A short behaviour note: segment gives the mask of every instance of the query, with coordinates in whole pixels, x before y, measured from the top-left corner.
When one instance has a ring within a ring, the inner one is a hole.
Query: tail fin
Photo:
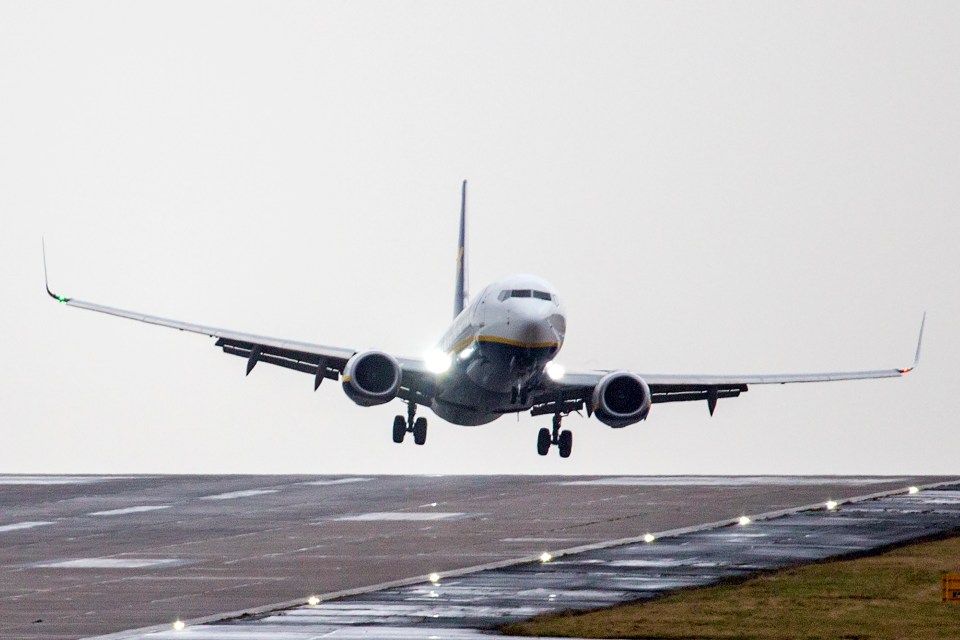
[[[460,220],[459,238],[457,260],[456,284],[454,302],[454,319],[458,316],[466,306],[468,297],[467,259],[466,246],[466,197],[467,181],[463,180],[462,186]]]

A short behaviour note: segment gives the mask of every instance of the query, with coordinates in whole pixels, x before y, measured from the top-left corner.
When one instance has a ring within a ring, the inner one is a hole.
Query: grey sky
[[[956,473],[959,439],[955,415],[960,348],[960,6],[956,3],[661,3],[531,2],[63,3],[6,1],[0,5],[0,278],[4,446],[0,448],[0,469],[10,472]],[[760,373],[904,366],[910,363],[922,310],[930,312],[921,368],[907,379],[755,388],[708,417],[705,403],[655,406],[647,422],[617,431],[573,415],[576,451],[569,461],[535,454],[537,419],[506,417],[486,427],[461,429],[433,417],[427,447],[392,444],[389,424],[402,403],[362,410],[329,381],[314,395],[309,376],[261,365],[245,380],[242,360],[224,355],[208,339],[57,306],[43,294],[39,236],[45,234],[53,289],[81,299],[263,334],[416,356],[436,341],[450,317],[460,181],[470,179],[471,288],[514,271],[538,273],[559,287],[569,314],[568,340],[559,360],[568,368],[619,367],[662,373]]]

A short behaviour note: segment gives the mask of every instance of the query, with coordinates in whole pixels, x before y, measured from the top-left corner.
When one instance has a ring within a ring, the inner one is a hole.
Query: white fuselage
[[[526,391],[544,375],[546,365],[552,361],[562,346],[566,329],[566,318],[554,287],[541,278],[528,275],[513,275],[485,287],[455,319],[437,347],[451,358],[451,368],[440,378],[431,408],[441,418],[459,425],[479,425],[493,421],[502,414],[526,410],[531,406]]]

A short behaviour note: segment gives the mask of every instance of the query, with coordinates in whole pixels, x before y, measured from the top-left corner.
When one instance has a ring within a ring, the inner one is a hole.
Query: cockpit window
[[[499,301],[503,301],[509,298],[529,298],[531,297],[548,301],[553,300],[553,296],[548,292],[524,289],[515,289],[511,290],[502,290],[498,296]]]

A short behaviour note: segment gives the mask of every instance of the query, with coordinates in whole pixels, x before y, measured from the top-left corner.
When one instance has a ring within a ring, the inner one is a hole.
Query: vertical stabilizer
[[[454,304],[454,317],[458,316],[466,306],[468,294],[467,262],[466,243],[466,198],[467,182],[465,179],[462,184],[459,238],[457,255],[456,272],[456,284]]]

